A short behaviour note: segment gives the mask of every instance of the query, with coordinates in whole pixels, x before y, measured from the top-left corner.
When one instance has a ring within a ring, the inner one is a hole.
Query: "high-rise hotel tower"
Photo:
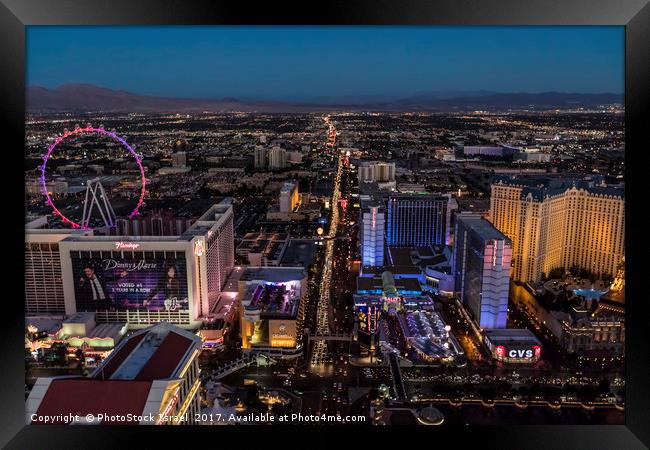
[[[386,215],[386,210],[384,202],[373,197],[361,195],[361,215],[359,238],[361,245],[362,266],[367,267],[379,267],[384,265],[384,242]]]
[[[452,261],[456,287],[456,291],[460,293],[461,300],[468,309],[477,325],[481,328],[506,328],[509,288],[509,275],[512,253],[512,243],[498,230],[478,213],[463,212],[456,217],[454,251]]]
[[[615,275],[617,266],[624,257],[625,223],[625,200],[623,188],[598,186],[594,183],[581,180],[543,178],[498,177],[491,186],[490,221],[513,242],[513,279],[519,281],[537,281],[554,269],[563,268],[567,270],[575,267],[588,270],[597,275]]]
[[[448,237],[448,198],[440,195],[420,194],[392,194],[389,198],[387,204],[386,244],[391,247],[421,247],[439,244],[446,244]]]

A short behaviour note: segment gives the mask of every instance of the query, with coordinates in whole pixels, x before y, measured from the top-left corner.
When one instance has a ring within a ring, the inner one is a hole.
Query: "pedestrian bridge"
[[[393,385],[397,399],[401,401],[406,401],[406,391],[401,372],[397,356],[395,353],[391,352],[389,355],[389,364],[391,373],[393,380]]]
[[[252,364],[265,365],[270,365],[278,363],[274,358],[264,354],[251,352],[243,355],[243,356],[219,368],[210,374],[209,379],[212,381],[217,381],[224,377]]]
[[[245,355],[221,367],[215,371],[211,374],[210,379],[214,381],[218,380],[247,366],[251,364],[256,361],[256,356],[251,354],[245,354]]]
[[[320,332],[317,332],[312,334],[308,335],[309,340],[324,341],[352,341],[353,333],[334,333],[328,332],[324,333]]]

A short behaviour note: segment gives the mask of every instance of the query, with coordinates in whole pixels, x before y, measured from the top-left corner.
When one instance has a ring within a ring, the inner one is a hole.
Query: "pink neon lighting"
[[[65,130],[64,134],[55,138],[53,143],[48,146],[47,152],[43,157],[43,163],[41,167],[41,175],[40,179],[42,191],[48,204],[56,215],[60,217],[63,223],[70,225],[72,228],[89,229],[88,227],[82,227],[80,224],[69,219],[65,216],[57,209],[52,200],[47,189],[47,184],[45,180],[46,165],[52,153],[61,142],[68,137],[83,133],[91,133],[100,134],[115,140],[119,142],[135,159],[140,171],[142,185],[139,199],[136,206],[129,216],[131,218],[137,215],[144,200],[146,189],[146,180],[143,167],[140,158],[132,147],[122,138],[115,133],[107,131],[103,128],[95,128],[89,125],[85,127],[77,127],[73,130]]]

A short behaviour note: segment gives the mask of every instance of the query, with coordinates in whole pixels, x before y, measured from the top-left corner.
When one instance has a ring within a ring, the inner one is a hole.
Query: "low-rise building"
[[[282,358],[296,358],[301,354],[305,303],[307,291],[307,274],[303,267],[247,267],[238,275],[240,328],[242,339],[242,348],[246,351],[259,352]]]
[[[247,233],[237,247],[236,255],[247,259],[249,264],[253,266],[279,266],[289,241],[286,233],[262,233],[256,232],[254,233]]]
[[[625,352],[625,323],[624,304],[619,303],[612,305],[606,300],[579,299],[577,302],[546,305],[535,296],[527,286],[511,283],[511,297],[514,302],[542,326],[549,330],[558,340],[563,350],[568,353],[576,353],[582,356],[597,358],[607,358],[623,356]]]
[[[541,356],[541,343],[529,329],[487,329],[482,332],[484,341],[495,360],[506,363],[521,363],[532,364],[538,361]]]
[[[363,267],[357,283],[359,293],[376,293],[380,282],[379,278],[384,271],[390,271],[396,282],[401,294],[411,295],[429,292],[439,295],[452,296],[454,291],[454,280],[451,267],[451,248],[444,245],[434,245],[426,247],[390,247],[386,249],[386,257],[383,267]],[[365,278],[374,279],[376,281],[369,281]]]

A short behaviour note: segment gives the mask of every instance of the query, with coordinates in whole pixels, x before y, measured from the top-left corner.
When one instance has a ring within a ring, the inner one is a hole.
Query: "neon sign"
[[[136,249],[141,245],[137,243],[128,242],[124,242],[118,241],[120,242],[115,242],[115,245],[116,249],[132,249],[132,250]]]

